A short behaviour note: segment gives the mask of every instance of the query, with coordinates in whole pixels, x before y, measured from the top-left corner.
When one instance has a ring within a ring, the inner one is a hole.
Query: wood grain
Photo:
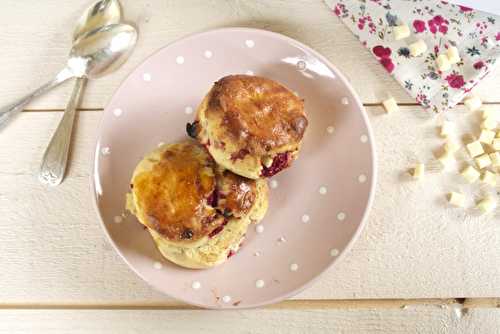
[[[348,77],[364,103],[377,103],[386,98],[388,91],[401,103],[411,103],[415,102],[385,71],[353,35],[329,10],[320,0],[297,0],[293,1],[275,0],[236,1],[195,0],[183,1],[152,0],[144,1],[122,0],[125,18],[138,26],[140,33],[139,42],[131,58],[118,72],[89,84],[81,108],[102,108],[127,74],[154,51],[175,40],[193,33],[215,28],[237,26],[265,29],[285,34],[310,46],[324,55]],[[69,50],[72,31],[75,22],[89,1],[79,0],[46,0],[42,2],[31,0],[4,0],[0,11],[2,54],[0,58],[0,92],[0,106],[10,102],[52,78],[63,65]],[[72,84],[68,83],[30,104],[29,109],[63,109],[69,99]],[[477,87],[477,92],[485,101],[500,102],[500,97],[497,93],[500,89],[500,70],[496,70]]]
[[[86,110],[78,118],[67,180],[58,188],[48,188],[38,183],[37,174],[42,155],[69,99],[71,84],[66,84],[31,104],[18,119],[0,132],[0,283],[0,333],[166,333],[322,333],[345,332],[368,333],[403,333],[422,332],[445,333],[494,333],[500,326],[500,223],[500,208],[491,216],[480,216],[471,207],[479,195],[500,190],[464,185],[455,171],[439,172],[432,152],[443,143],[436,135],[436,125],[445,117],[456,120],[464,131],[475,134],[478,119],[461,108],[445,116],[426,115],[364,48],[320,0],[257,0],[251,1],[221,0],[121,0],[126,18],[138,26],[141,36],[137,48],[122,69],[106,78],[89,83],[81,108]],[[214,312],[197,310],[154,291],[128,268],[107,242],[91,203],[89,181],[94,142],[102,109],[124,78],[151,53],[177,39],[204,30],[230,26],[254,27],[282,33],[303,42],[323,54],[348,77],[368,109],[378,148],[378,178],[377,193],[368,224],[349,254],[310,288],[290,300],[256,310]],[[84,0],[4,1],[0,12],[2,52],[0,56],[0,106],[18,98],[51,78],[65,62],[75,21],[90,1]],[[476,88],[477,94],[490,103],[500,103],[500,72],[498,68]],[[468,210],[451,209],[444,203],[444,194],[451,190],[463,190],[468,196]],[[378,104],[389,93],[406,106],[398,113],[384,115]],[[431,170],[422,182],[412,182],[405,171],[418,161],[423,161]]]
[[[314,285],[295,298],[302,299],[422,298],[487,297],[500,296],[500,237],[499,210],[492,216],[480,216],[473,210],[452,209],[445,205],[444,194],[458,188],[469,193],[468,206],[481,190],[465,185],[454,171],[439,174],[431,171],[422,182],[411,181],[405,171],[418,160],[433,165],[432,150],[443,142],[436,135],[436,121],[416,107],[402,107],[401,112],[385,115],[380,107],[368,107],[378,146],[378,177],[377,194],[367,226],[351,251],[339,265],[331,269]],[[130,271],[106,241],[92,206],[89,185],[89,172],[100,112],[80,113],[68,177],[58,188],[47,188],[39,183],[36,176],[43,149],[62,114],[58,112],[24,113],[0,134],[0,215],[2,222],[0,262],[1,303],[94,303],[109,304],[132,303],[138,304],[174,302],[153,290]],[[456,117],[465,118],[472,116],[458,107]]]
[[[119,333],[123,334],[142,333],[150,334],[171,332],[188,334],[193,333],[311,333],[423,333],[494,333],[500,326],[500,310],[490,309],[472,309],[466,310],[447,308],[438,308],[432,305],[417,308],[377,310],[334,310],[330,309],[290,310],[286,311],[269,309],[238,311],[149,310],[21,310],[0,310],[0,333],[18,334],[23,333]]]

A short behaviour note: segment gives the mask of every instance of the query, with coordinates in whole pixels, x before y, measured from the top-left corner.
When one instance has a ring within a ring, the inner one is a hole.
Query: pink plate
[[[135,69],[121,85],[105,109],[96,146],[92,184],[97,210],[109,238],[123,258],[138,275],[160,291],[185,302],[207,308],[249,308],[276,302],[298,293],[345,254],[361,230],[373,197],[375,178],[375,156],[371,132],[363,106],[347,81],[333,65],[312,49],[288,37],[267,31],[242,28],[229,28],[210,31],[184,38],[158,51]],[[289,169],[270,179],[270,206],[267,216],[261,223],[262,228],[251,227],[240,251],[223,265],[207,270],[193,270],[181,268],[163,259],[149,235],[133,216],[124,211],[125,195],[133,169],[145,153],[152,150],[160,143],[173,142],[186,137],[185,124],[193,119],[197,105],[216,80],[224,76],[237,73],[252,73],[279,81],[304,98],[309,122],[299,159]]]

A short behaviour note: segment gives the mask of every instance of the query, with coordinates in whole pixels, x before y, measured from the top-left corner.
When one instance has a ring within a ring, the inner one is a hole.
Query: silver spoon
[[[77,54],[73,49],[70,54],[70,57],[65,68],[57,74],[54,79],[46,83],[31,93],[9,105],[0,108],[0,127],[6,124],[7,120],[21,111],[30,101],[52,89],[72,77],[81,77],[86,75],[85,70],[85,59],[82,59],[82,55]],[[89,30],[85,29],[78,29],[79,32],[77,37],[80,37],[84,34],[96,29]],[[110,3],[109,6],[112,10],[111,12],[116,13],[116,3]],[[91,7],[85,14],[89,15],[92,11],[96,13],[96,8]],[[98,22],[103,20],[103,18],[108,16],[101,15],[101,19],[94,19],[93,22]],[[83,19],[81,18],[78,23],[80,27]],[[102,11],[98,10],[97,11],[102,14]]]
[[[115,70],[125,62],[136,43],[137,37],[137,32],[135,28],[126,24],[112,24],[89,32],[83,36],[73,47],[71,51],[67,66],[58,77],[61,76],[66,80],[72,77],[84,77],[92,79],[101,77]],[[66,164],[67,152],[61,149],[62,153],[52,154],[47,152],[41,167],[39,178],[42,182],[57,185],[62,181]],[[67,127],[62,123],[61,127]],[[53,160],[48,156],[54,156]],[[72,98],[77,96],[75,93]],[[76,104],[71,108],[75,108]]]
[[[62,71],[70,73],[66,79],[72,77],[84,77],[92,79],[101,77],[115,70],[125,62],[136,43],[137,37],[137,32],[135,28],[126,24],[112,24],[92,31],[86,34],[73,46],[68,63],[68,67]],[[69,146],[65,148],[55,143],[55,147],[61,147],[61,149],[55,149],[55,154],[51,151],[47,151],[44,157],[40,172],[39,178],[42,182],[57,186],[62,180],[66,166],[67,156],[67,150]],[[76,101],[73,100],[79,93],[79,88],[72,98],[74,105],[70,108],[76,108]],[[67,131],[65,123],[60,125],[64,129],[60,131]]]
[[[51,185],[57,185],[61,183],[64,177],[67,164],[72,132],[76,110],[78,106],[82,92],[87,80],[87,77],[78,77],[76,81],[71,97],[61,120],[44,154],[40,169],[40,173],[39,178],[42,183],[47,183]],[[73,34],[73,45],[77,44],[83,38],[92,31],[98,29],[107,25],[119,23],[121,19],[121,9],[118,0],[100,0],[91,5],[83,14],[78,21],[77,26]]]

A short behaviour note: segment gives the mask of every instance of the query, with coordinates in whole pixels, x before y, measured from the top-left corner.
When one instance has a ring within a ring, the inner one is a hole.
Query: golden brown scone
[[[150,232],[163,255],[174,263],[191,268],[206,268],[222,262],[227,258],[229,253],[237,250],[250,223],[262,219],[267,209],[267,183],[249,180],[218,168],[214,161],[203,146],[191,139],[179,143],[163,145],[149,154],[137,165],[131,180],[131,191],[127,199],[127,207]]]
[[[297,156],[304,133],[307,127],[308,122],[304,109],[304,102],[288,89],[282,85],[272,80],[260,77],[244,75],[233,75],[222,78],[215,83],[198,108],[195,122],[186,126],[189,135],[196,138],[207,147],[214,160],[223,167],[239,175],[254,179],[271,176],[288,167]]]

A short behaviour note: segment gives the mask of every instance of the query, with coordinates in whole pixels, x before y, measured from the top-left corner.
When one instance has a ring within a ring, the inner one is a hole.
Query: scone
[[[231,75],[221,79],[215,83],[198,108],[195,122],[187,125],[188,135],[199,140],[208,150],[217,163],[237,174],[252,179],[271,176],[290,166],[291,162],[297,158],[303,136],[308,124],[307,118],[304,110],[304,101],[284,86],[272,80],[256,76],[240,75]]]
[[[127,197],[127,207],[150,232],[158,248],[165,258],[181,266],[189,268],[208,268],[223,262],[238,250],[250,223],[260,221],[266,213],[268,202],[268,193],[267,184],[260,180],[249,180],[219,168],[203,146],[191,139],[173,144],[163,145],[149,154],[137,165],[131,180],[131,192]]]

